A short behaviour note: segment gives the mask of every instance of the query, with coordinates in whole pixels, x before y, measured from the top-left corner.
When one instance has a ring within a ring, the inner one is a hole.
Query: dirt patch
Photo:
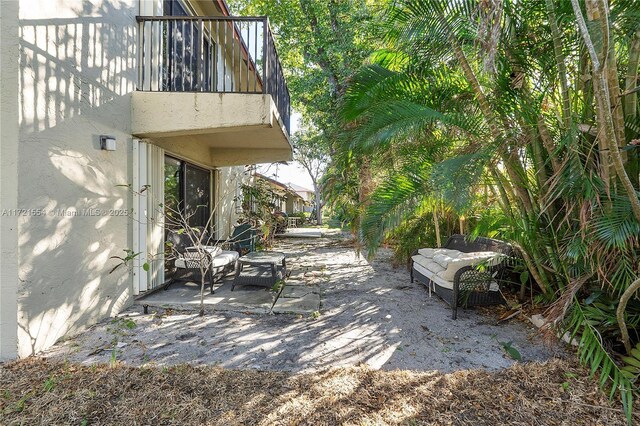
[[[168,368],[152,367],[135,368],[119,365],[112,367],[105,365],[81,366],[37,359],[30,359],[3,366],[0,370],[0,424],[63,424],[120,425],[141,424],[218,425],[322,425],[401,424],[466,425],[533,424],[556,425],[625,425],[625,419],[619,406],[611,406],[584,370],[560,359],[544,363],[519,364],[498,372],[479,370],[450,373],[399,371],[377,371],[364,367],[330,370],[314,374],[237,370],[181,365]]]

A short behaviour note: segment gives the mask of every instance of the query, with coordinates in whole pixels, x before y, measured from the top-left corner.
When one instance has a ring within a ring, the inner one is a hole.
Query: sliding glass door
[[[213,218],[209,220],[212,211],[211,198],[211,171],[170,156],[165,156],[165,214],[167,223],[178,223],[181,215],[188,220],[188,225],[213,228],[215,224]]]
[[[189,218],[189,222],[191,226],[207,226],[211,227],[212,224],[209,218],[211,212],[210,195],[211,176],[210,171],[185,163],[184,196],[185,213]]]

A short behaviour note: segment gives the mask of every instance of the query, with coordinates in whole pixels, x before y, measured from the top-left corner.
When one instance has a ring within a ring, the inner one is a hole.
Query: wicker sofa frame
[[[497,281],[498,285],[505,272],[507,262],[504,260],[492,266],[487,266],[482,271],[470,266],[465,266],[456,272],[453,283],[453,289],[449,289],[439,285],[430,278],[414,268],[414,263],[412,259],[411,264],[411,282],[417,281],[433,288],[436,293],[452,307],[452,318],[456,320],[458,307],[481,306],[500,304],[507,304],[500,291],[490,291],[489,289],[492,281]],[[467,253],[472,252],[493,251],[510,256],[514,253],[512,248],[507,242],[481,237],[469,241],[465,235],[453,234],[447,241],[443,248],[457,250]]]

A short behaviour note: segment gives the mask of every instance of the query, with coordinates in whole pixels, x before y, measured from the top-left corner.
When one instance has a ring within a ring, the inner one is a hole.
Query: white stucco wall
[[[16,177],[17,173],[19,136],[18,123],[18,26],[18,2],[4,2],[0,8],[0,176],[0,360],[7,360],[15,357],[17,349],[17,302],[16,295],[18,283],[17,240],[17,215],[12,213],[17,207],[18,186]]]
[[[218,239],[226,239],[231,235],[233,228],[241,214],[238,210],[235,199],[238,194],[237,189],[239,184],[248,184],[250,179],[249,173],[245,173],[245,166],[236,166],[234,167],[225,167],[218,170],[217,176],[218,180],[217,185],[217,206],[218,214],[217,219]]]
[[[115,186],[131,182],[131,141],[130,130],[131,92],[135,89],[137,36],[135,17],[138,13],[138,0],[19,0],[20,61],[19,98],[18,207],[36,211],[18,218],[19,267],[18,310],[18,354],[26,356],[48,347],[65,334],[78,332],[95,321],[118,312],[131,303],[131,277],[125,267],[110,275],[115,262],[110,256],[122,255],[123,249],[132,247],[130,219],[117,215],[131,208],[131,197],[125,189]],[[100,151],[99,135],[116,136],[118,149],[114,152]]]

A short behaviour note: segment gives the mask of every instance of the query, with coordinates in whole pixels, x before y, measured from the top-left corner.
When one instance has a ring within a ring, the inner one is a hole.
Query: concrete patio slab
[[[320,310],[320,303],[321,299],[319,294],[315,293],[308,293],[301,297],[281,297],[277,300],[272,309],[273,313],[309,315]]]
[[[319,238],[326,237],[337,236],[341,235],[342,231],[336,228],[287,228],[284,233],[278,234],[277,233],[276,237],[283,238]]]
[[[298,285],[292,285],[288,282],[285,288],[284,288],[280,297],[283,298],[300,298],[306,296],[307,294],[314,293],[319,294],[319,290],[316,286]]]
[[[232,280],[227,280],[219,287],[215,288],[215,293],[211,294],[207,285],[204,303],[206,311],[225,311],[259,313],[269,313],[279,293],[270,291],[264,288],[247,286],[236,287],[235,291],[231,291]],[[167,291],[160,290],[136,301],[137,305],[147,305],[153,307],[167,308],[190,311],[198,310],[200,305],[200,297],[199,284],[192,282],[179,282],[171,285]]]

